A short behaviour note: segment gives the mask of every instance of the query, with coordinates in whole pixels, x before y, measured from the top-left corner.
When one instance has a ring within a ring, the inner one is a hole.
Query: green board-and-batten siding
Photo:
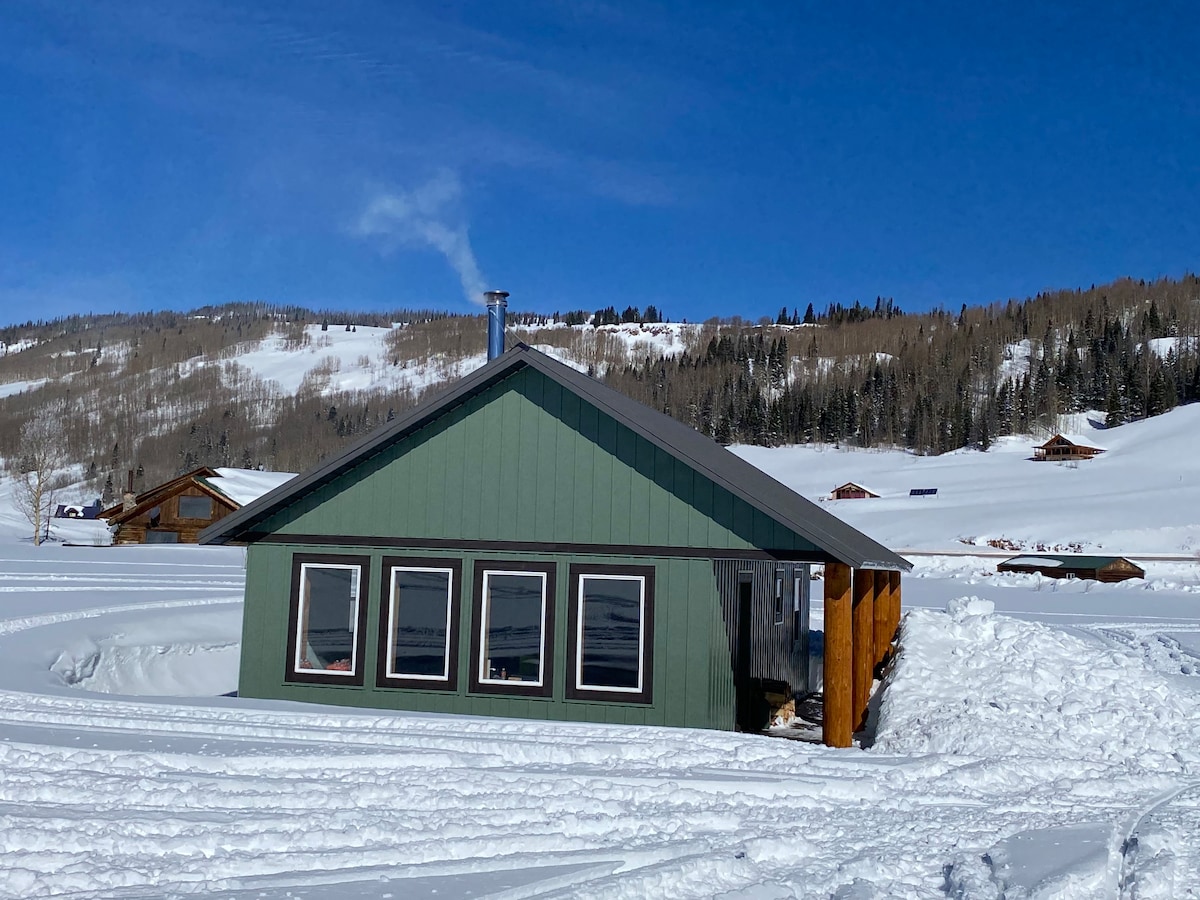
[[[565,610],[570,563],[581,561],[576,555],[474,553],[446,551],[445,557],[462,560],[464,576],[460,584],[458,691],[454,693],[378,687],[374,685],[378,651],[374,636],[383,618],[381,591],[383,556],[412,555],[392,550],[370,551],[370,573],[363,581],[368,625],[363,688],[290,683],[285,680],[290,583],[293,553],[347,552],[347,548],[258,544],[249,549],[247,571],[247,595],[256,599],[245,606],[239,690],[246,696],[354,706],[472,715],[732,729],[734,721],[734,686],[726,632],[710,561],[703,559],[590,556],[587,562],[617,566],[635,563],[655,566],[653,703],[643,705],[565,699],[567,670],[566,615],[555,616],[552,646],[552,696],[544,698],[486,696],[469,694],[471,581],[469,574],[476,559],[534,560],[556,564],[556,607]]]
[[[403,544],[404,539],[687,548],[717,551],[770,550],[802,557],[824,558],[818,548],[533,368],[522,368],[341,475],[301,496],[255,528],[277,541],[325,534],[385,539]]]

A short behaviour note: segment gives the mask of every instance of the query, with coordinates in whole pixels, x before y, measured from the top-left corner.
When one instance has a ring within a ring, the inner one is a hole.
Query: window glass
[[[452,571],[409,568],[392,568],[390,628],[391,640],[388,676],[436,680],[446,680],[449,676],[449,651],[452,578]]]
[[[186,518],[209,519],[212,514],[212,501],[210,497],[204,496],[179,496],[179,517]]]
[[[776,577],[774,584],[774,620],[775,624],[784,624],[784,582],[782,577]]]
[[[304,564],[301,568],[296,654],[296,671],[354,675],[359,595],[359,567]]]
[[[162,531],[148,530],[146,534],[146,543],[179,543],[179,533],[172,531]]]
[[[577,684],[581,689],[593,688],[636,692],[641,690],[644,604],[644,579],[640,577],[584,575],[579,582]]]
[[[483,576],[483,598],[479,681],[483,683],[518,682],[541,686],[544,643],[545,602],[546,575],[542,573],[484,571]]]

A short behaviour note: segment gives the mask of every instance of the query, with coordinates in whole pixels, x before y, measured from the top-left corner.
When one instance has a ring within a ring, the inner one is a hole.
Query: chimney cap
[[[497,290],[485,291],[483,295],[488,306],[499,305],[506,305],[506,299],[510,296],[509,292]]]

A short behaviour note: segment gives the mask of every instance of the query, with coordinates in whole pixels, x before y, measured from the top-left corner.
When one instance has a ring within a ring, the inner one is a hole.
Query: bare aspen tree
[[[14,489],[14,501],[19,511],[33,527],[33,542],[40,546],[49,528],[49,518],[52,513],[55,490],[61,485],[68,458],[63,427],[64,410],[58,406],[41,410],[25,422],[21,429],[16,462],[17,468]]]

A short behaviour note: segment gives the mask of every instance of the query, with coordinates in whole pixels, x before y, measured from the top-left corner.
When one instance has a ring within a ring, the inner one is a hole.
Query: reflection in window
[[[212,515],[212,498],[205,496],[179,496],[179,518],[209,519]]]
[[[641,577],[583,575],[579,580],[577,671],[576,676],[578,689],[638,692],[642,691],[645,603],[645,579]]]
[[[483,578],[479,679],[481,683],[519,682],[536,686],[542,685],[546,588],[546,573],[484,571]]]
[[[784,582],[782,577],[776,577],[774,583],[774,624],[784,624],[785,613],[784,606]]]
[[[391,601],[389,624],[391,638],[387,676],[444,681],[449,679],[451,618],[451,600],[454,576],[450,569],[397,568],[392,569]]]
[[[355,674],[360,570],[358,566],[302,564],[301,571],[295,666],[297,671],[350,675]]]

